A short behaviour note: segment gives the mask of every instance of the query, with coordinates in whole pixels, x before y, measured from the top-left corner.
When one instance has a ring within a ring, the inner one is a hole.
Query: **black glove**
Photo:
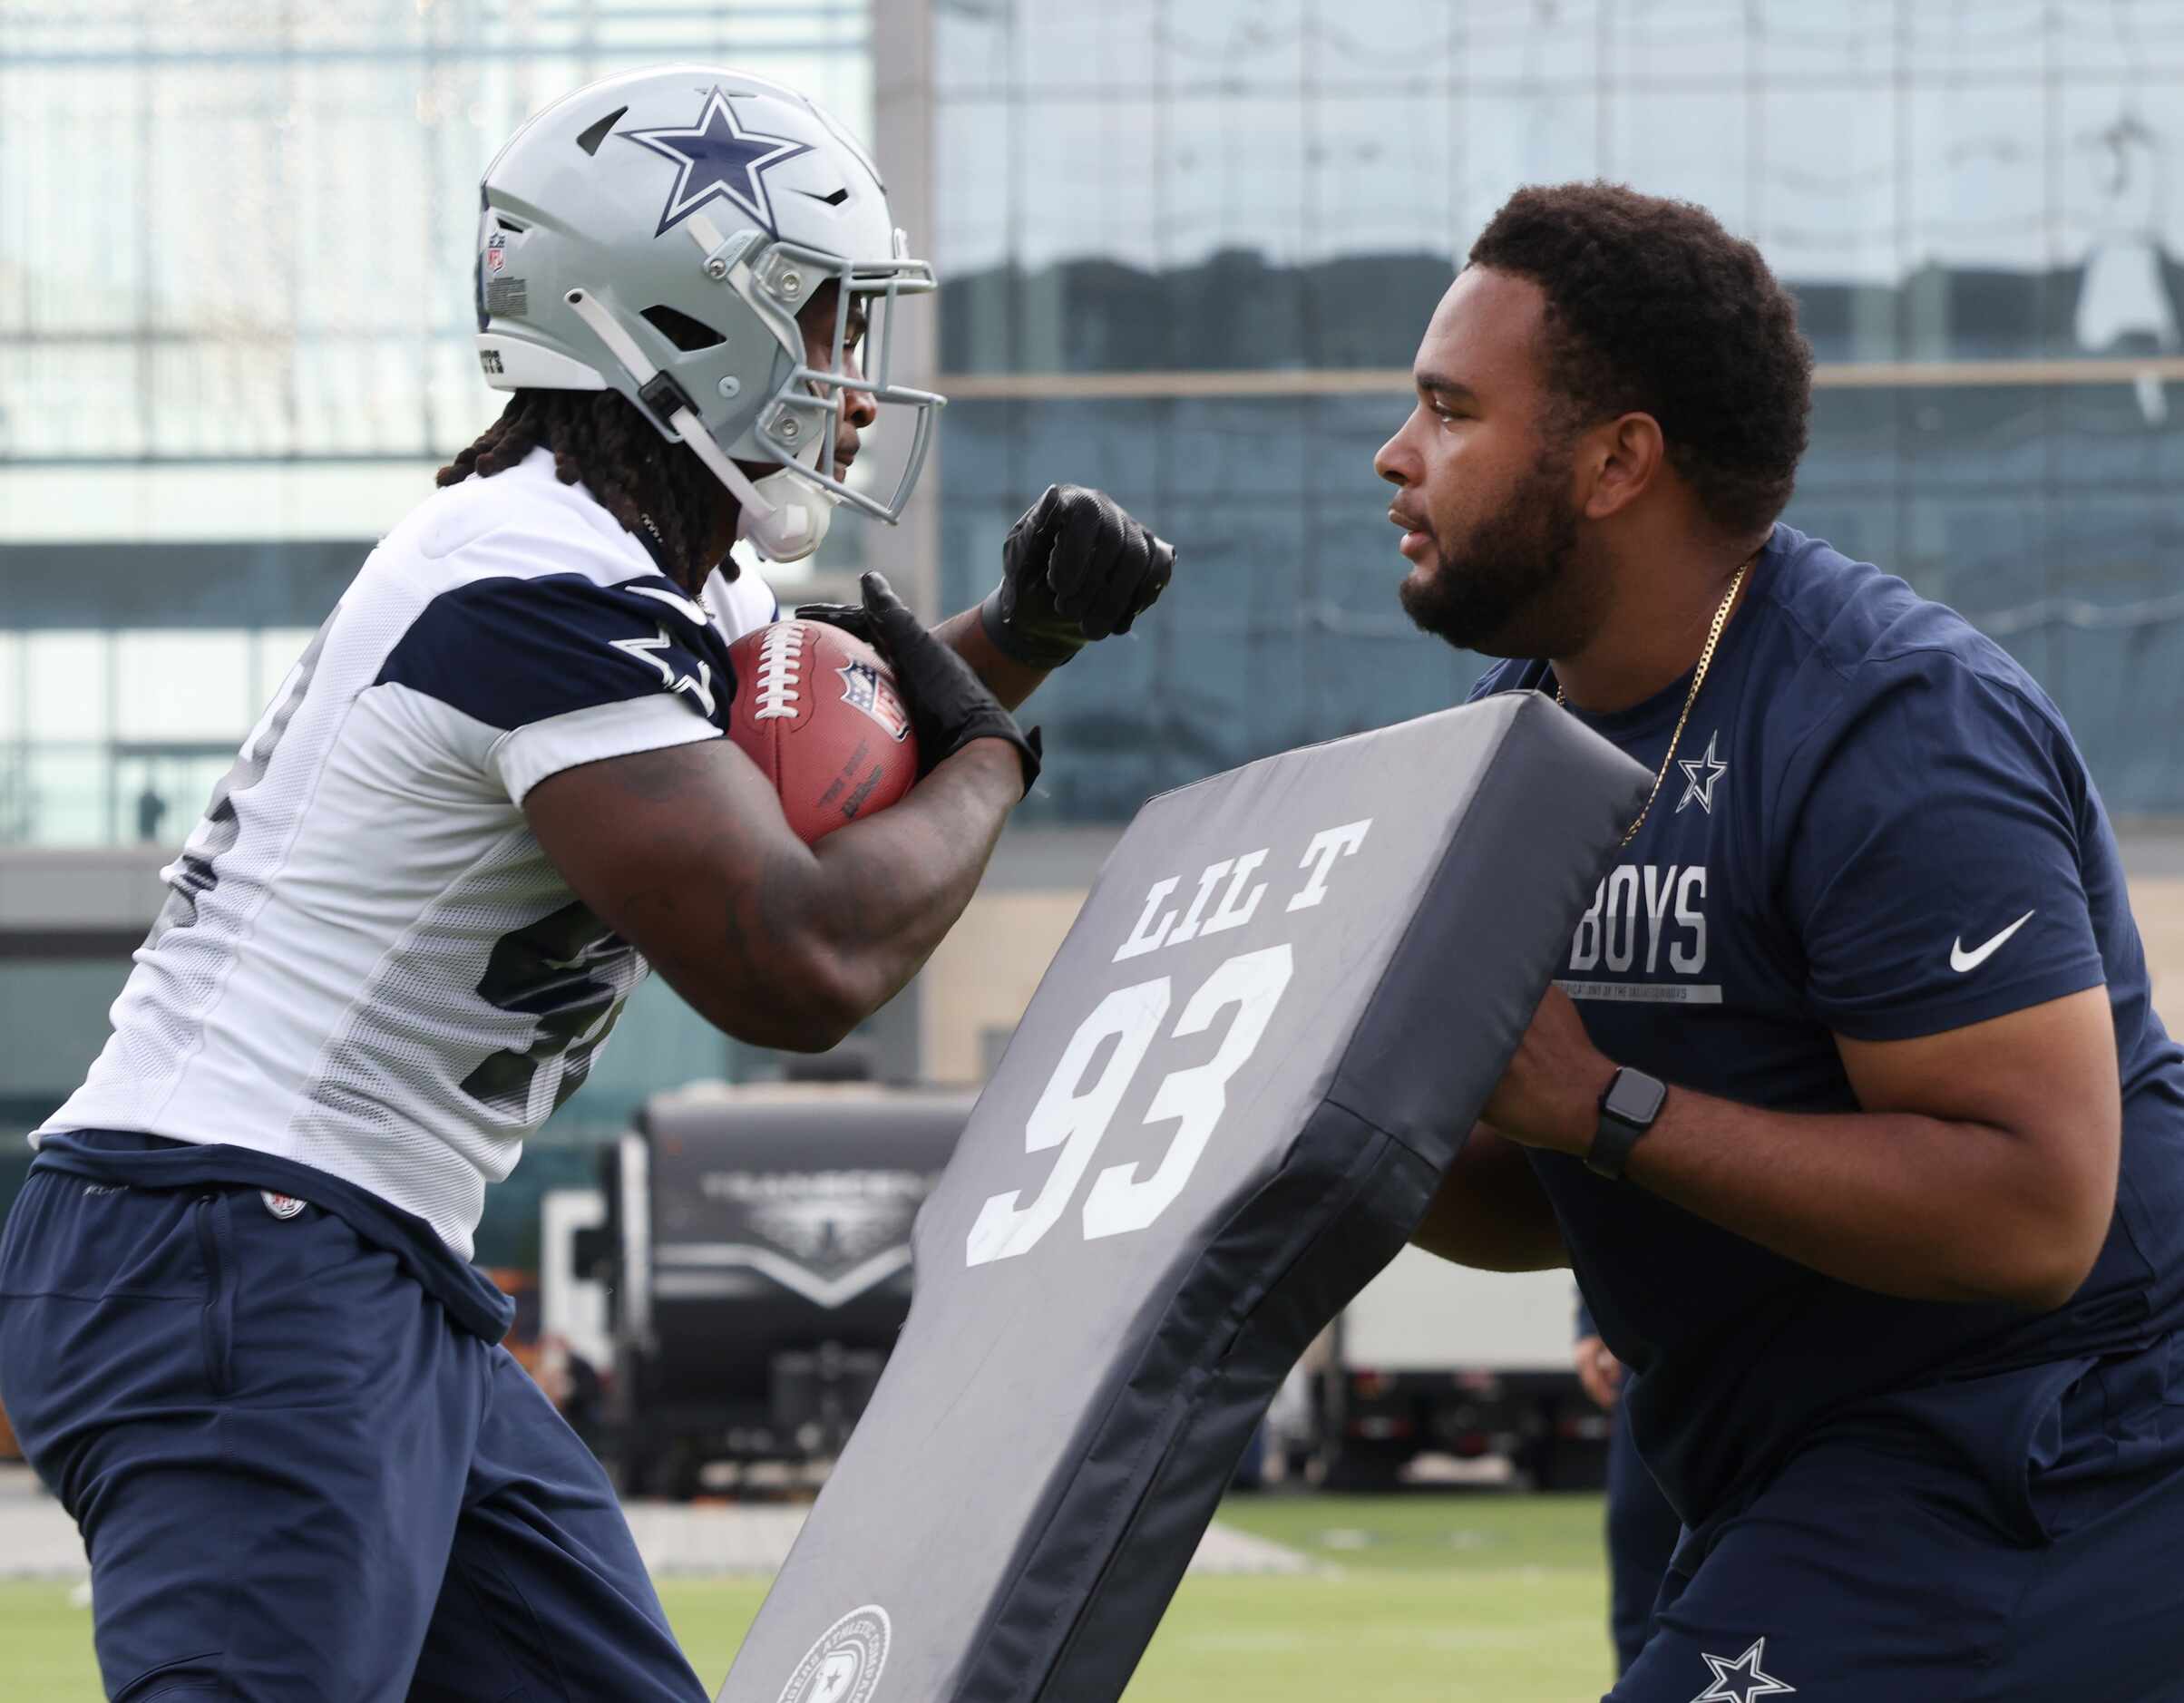
[[[1175,552],[1102,491],[1077,485],[1051,486],[1014,524],[1004,541],[1002,579],[980,608],[984,629],[996,647],[1018,661],[1048,670],[1060,666],[1087,643],[1129,630],[1135,618],[1156,599],[1172,576]]]
[[[921,624],[877,571],[862,575],[863,606],[824,604],[800,606],[795,618],[833,624],[878,648],[890,662],[918,742],[921,777],[976,738],[996,737],[1015,745],[1022,764],[1027,794],[1041,769],[1039,730],[1024,732],[963,659]]]
[[[864,643],[877,647],[878,639],[873,621],[863,604],[810,603],[795,607],[793,618],[818,622],[836,627]]]

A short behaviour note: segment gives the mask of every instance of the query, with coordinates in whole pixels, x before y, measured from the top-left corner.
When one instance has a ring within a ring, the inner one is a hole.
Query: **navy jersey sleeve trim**
[[[735,685],[725,643],[702,608],[662,576],[644,576],[609,587],[579,574],[484,578],[443,593],[425,607],[389,654],[375,684],[399,684],[442,701],[473,719],[505,732],[567,714],[658,693],[677,694],[697,714],[724,729]]]

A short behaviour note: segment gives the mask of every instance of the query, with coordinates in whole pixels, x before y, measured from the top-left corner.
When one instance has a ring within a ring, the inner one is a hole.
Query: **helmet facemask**
[[[885,522],[899,521],[929,453],[940,394],[892,383],[892,371],[896,345],[896,309],[902,296],[929,293],[936,287],[931,264],[906,258],[902,232],[897,231],[895,259],[877,264],[854,262],[785,241],[772,242],[752,257],[746,298],[790,353],[794,366],[756,419],[756,443],[794,478]],[[877,404],[914,409],[910,448],[893,492],[884,499],[854,489],[831,471],[845,392],[866,394]],[[837,287],[828,362],[823,368],[807,365],[804,330],[796,314],[832,281]],[[860,369],[851,341],[851,326],[862,309],[866,359]]]

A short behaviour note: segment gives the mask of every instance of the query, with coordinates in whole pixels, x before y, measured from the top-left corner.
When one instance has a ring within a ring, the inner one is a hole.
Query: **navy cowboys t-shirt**
[[[2106,983],[2115,1017],[2123,1098],[2121,1171],[2115,1217],[2096,1268],[2072,1301],[2054,1313],[1886,1297],[1819,1274],[1565,1154],[1533,1153],[1602,1337],[1636,1373],[1626,1397],[1643,1455],[1690,1525],[1732,1515],[1800,1445],[1843,1433],[1964,1462],[2021,1514],[2028,1470],[2058,1463],[2129,1467],[2129,1441],[2062,1435],[2092,1403],[2062,1397],[2101,1362],[2153,1367],[2155,1403],[2184,1403],[2164,1340],[2184,1314],[2184,1057],[2160,1024],[2109,819],[2059,712],[2016,662],[1949,608],[1922,599],[1904,582],[1778,525],[1721,642],[1655,803],[1580,921],[1559,977],[1604,1053],[1674,1085],[1754,1105],[1826,1114],[1857,1110],[1834,1036],[1884,1042],[1954,1029]],[[1643,704],[1584,721],[1648,768],[1659,768],[1690,685],[1688,676]],[[1472,695],[1553,685],[1544,663],[1515,661],[1493,668]]]

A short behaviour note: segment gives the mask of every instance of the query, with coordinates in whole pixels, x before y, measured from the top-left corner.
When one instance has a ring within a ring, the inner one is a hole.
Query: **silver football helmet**
[[[742,505],[741,534],[774,560],[795,561],[816,550],[837,501],[892,522],[902,514],[928,451],[941,395],[891,382],[897,300],[935,287],[931,264],[910,258],[872,159],[839,123],[802,94],[762,77],[717,66],[668,65],[607,77],[554,102],[522,127],[488,166],[482,181],[475,285],[479,362],[492,388],[617,389],[669,440],[687,443]],[[844,391],[914,410],[913,438],[897,489],[882,501],[834,477],[832,454]],[[830,359],[812,366],[796,315],[830,279],[839,284]],[[868,319],[870,347],[863,374],[850,336],[853,314]],[[779,467],[755,480],[735,464],[740,461]]]

